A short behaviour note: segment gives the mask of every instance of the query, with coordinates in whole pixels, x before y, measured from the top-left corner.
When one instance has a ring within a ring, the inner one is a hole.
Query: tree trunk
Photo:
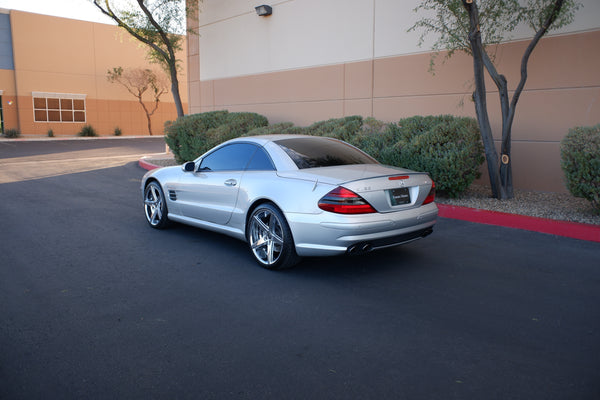
[[[563,6],[564,0],[555,0],[554,4],[544,23],[536,33],[523,55],[521,62],[521,78],[509,105],[508,86],[505,77],[498,73],[482,45],[479,29],[479,18],[477,6],[475,0],[462,0],[463,4],[469,15],[470,25],[469,40],[474,63],[476,91],[474,97],[479,124],[488,162],[488,169],[493,196],[499,199],[509,199],[514,197],[512,174],[511,145],[511,136],[516,107],[527,80],[527,69],[529,57],[539,41],[556,19]],[[494,145],[487,110],[485,84],[483,76],[483,66],[487,70],[490,76],[494,81],[499,91],[502,115],[502,135],[500,164]]]
[[[495,146],[487,106],[484,70],[484,53],[479,26],[479,17],[476,5],[468,0],[463,0],[463,4],[469,13],[470,23],[469,41],[472,52],[474,73],[475,89],[473,97],[475,103],[476,113],[484,146],[488,169],[488,173],[493,197],[498,198],[502,198],[503,193],[501,175],[500,175],[498,155]]]
[[[142,107],[144,111],[147,118],[147,123],[149,135],[152,136],[151,125],[151,115],[146,107],[143,102],[141,95],[138,98],[138,100]]]
[[[173,62],[169,62],[169,69],[171,80],[171,89],[173,96],[178,118],[184,116],[184,112],[180,94],[176,67],[174,59]]]

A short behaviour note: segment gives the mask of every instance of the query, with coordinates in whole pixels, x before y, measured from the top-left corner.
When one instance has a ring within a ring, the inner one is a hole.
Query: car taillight
[[[423,203],[423,205],[425,205],[434,202],[435,198],[435,184],[432,180],[432,185],[430,191],[427,196]]]
[[[360,196],[352,191],[342,187],[338,187],[331,191],[320,200],[318,204],[319,208],[325,211],[344,214],[353,214],[376,213],[375,209]]]

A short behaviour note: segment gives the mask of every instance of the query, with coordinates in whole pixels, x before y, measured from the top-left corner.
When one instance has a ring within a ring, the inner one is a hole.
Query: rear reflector
[[[423,203],[423,205],[428,204],[434,202],[435,198],[435,184],[432,180],[432,185],[430,191],[427,196]]]
[[[319,208],[325,211],[344,214],[353,214],[376,213],[375,209],[360,196],[352,191],[342,187],[338,187],[331,191],[320,200],[318,204]]]

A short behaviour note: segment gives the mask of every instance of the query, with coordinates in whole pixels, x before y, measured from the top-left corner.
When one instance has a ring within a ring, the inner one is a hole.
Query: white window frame
[[[33,121],[37,123],[87,123],[87,113],[86,94],[63,93],[43,92],[32,92],[33,116]],[[60,100],[83,100],[83,110],[75,110],[73,106],[71,109],[62,109],[62,105]],[[61,119],[59,120],[50,121],[48,117],[48,110],[57,111]],[[48,99],[58,99],[59,103],[58,108],[48,109]],[[36,108],[35,103],[35,98],[41,98],[45,99],[45,108]],[[36,120],[36,111],[46,111],[46,120],[40,121]],[[63,112],[71,112],[72,119],[69,121],[63,121]],[[75,112],[83,112],[83,121],[75,121]]]

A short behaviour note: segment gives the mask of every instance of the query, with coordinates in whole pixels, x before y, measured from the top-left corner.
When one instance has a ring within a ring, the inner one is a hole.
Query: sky
[[[0,0],[0,8],[26,11],[36,13],[94,22],[112,23],[110,19],[102,14],[92,3],[90,0]]]

